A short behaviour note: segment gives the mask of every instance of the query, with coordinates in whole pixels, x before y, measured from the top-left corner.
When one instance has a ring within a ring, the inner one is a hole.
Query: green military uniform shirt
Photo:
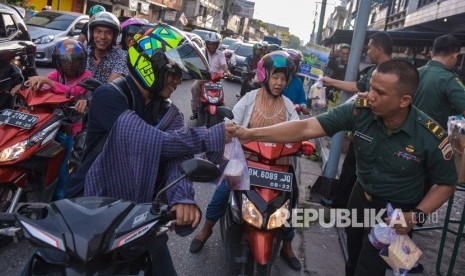
[[[382,119],[371,112],[366,99],[357,99],[355,103],[347,103],[316,117],[327,134],[331,136],[342,130],[352,130],[357,163],[357,177],[362,188],[370,194],[391,202],[406,204],[416,204],[423,198],[423,190],[424,180],[427,175],[436,184],[455,185],[457,181],[456,169],[452,157],[452,149],[447,137],[447,132],[436,123],[428,116],[417,108],[412,106],[406,119],[401,128],[394,131],[388,131],[382,123]]]
[[[362,75],[362,76],[356,83],[357,88],[359,92],[367,92],[369,91],[371,86],[370,83],[371,77],[373,73],[376,68],[376,64],[375,66],[367,67],[369,68],[364,69],[364,72],[366,69],[366,73]]]
[[[457,74],[445,68],[442,63],[435,61],[429,61],[426,65],[418,69],[420,76],[420,81],[419,86],[414,97],[413,104],[437,121],[443,128],[447,128],[447,121],[449,116],[452,115],[461,114],[465,109],[465,88]]]

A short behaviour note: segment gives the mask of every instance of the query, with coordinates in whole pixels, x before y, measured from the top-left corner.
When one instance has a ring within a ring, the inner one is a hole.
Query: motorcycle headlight
[[[261,214],[254,204],[243,194],[242,197],[242,215],[244,220],[257,228],[261,229],[263,222],[263,218]]]
[[[271,230],[272,229],[281,227],[289,217],[290,216],[289,207],[289,200],[287,200],[284,204],[271,215],[268,221],[267,228],[267,229]]]
[[[219,102],[219,98],[218,97],[214,97],[208,96],[209,102],[213,104],[215,104]]]
[[[45,35],[43,36],[38,38],[33,41],[36,44],[44,44],[49,43],[53,41],[55,37],[52,35]]]
[[[38,143],[45,143],[54,138],[56,134],[61,123],[61,121],[57,121],[38,132],[33,136],[23,141],[17,143],[11,146],[0,151],[0,163],[9,161],[14,160],[18,158],[28,149]]]
[[[0,162],[4,162],[9,161],[16,159],[25,152],[27,148],[28,140],[24,140],[9,147],[5,149],[0,152]]]

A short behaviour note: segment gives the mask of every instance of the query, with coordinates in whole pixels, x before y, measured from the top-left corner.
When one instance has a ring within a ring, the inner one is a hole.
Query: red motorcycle
[[[224,94],[222,85],[220,80],[224,78],[224,74],[218,72],[213,74],[210,81],[203,82],[202,85],[200,104],[197,120],[199,126],[204,126],[210,127],[214,125],[223,121],[223,117],[219,116],[217,113],[217,106],[224,106]]]
[[[285,227],[291,213],[292,207],[296,204],[298,196],[298,190],[294,170],[290,164],[280,162],[281,157],[294,155],[299,151],[300,143],[278,143],[251,142],[242,146],[249,155],[247,162],[250,179],[250,190],[244,191],[231,191],[229,202],[225,216],[220,219],[220,227],[226,256],[232,267],[240,275],[270,275],[272,266],[280,250],[284,231],[289,231]]]
[[[65,119],[70,117],[73,112],[72,107],[67,105],[75,100],[68,95],[55,94],[51,90],[39,91],[33,91],[23,86],[15,96],[14,108],[0,111],[0,213],[13,213],[19,201],[31,201],[50,202],[54,193],[59,169],[64,157],[63,147],[54,139]],[[0,244],[7,242],[6,237],[0,235]]]

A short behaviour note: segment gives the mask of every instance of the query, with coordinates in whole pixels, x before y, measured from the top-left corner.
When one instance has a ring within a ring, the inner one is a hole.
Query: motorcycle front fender
[[[217,110],[217,106],[215,105],[206,105],[205,108],[206,112],[208,112],[211,116],[212,114],[212,116],[216,114]]]
[[[276,236],[275,231],[266,231],[258,229],[244,222],[245,232],[248,237],[250,249],[255,261],[260,265],[264,265],[268,263],[271,259],[273,250],[274,240]]]

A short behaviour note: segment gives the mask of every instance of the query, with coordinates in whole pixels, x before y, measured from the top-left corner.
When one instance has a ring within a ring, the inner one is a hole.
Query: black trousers
[[[336,208],[346,208],[348,203],[351,192],[357,179],[356,172],[356,160],[354,147],[352,141],[349,146],[348,151],[344,160],[341,172],[338,183],[335,189],[333,205]]]
[[[347,238],[348,260],[346,264],[346,276],[351,276],[355,275],[360,276],[384,276],[388,266],[384,260],[379,255],[379,250],[372,246],[372,245],[368,239],[368,234],[372,228],[366,227],[366,228],[350,226],[346,228]],[[364,220],[364,209],[371,208],[379,212],[380,209],[386,208],[387,201],[379,198],[373,198],[372,201],[368,201],[364,196],[364,192],[357,181],[354,187],[348,203],[349,210],[356,209],[357,215],[357,222],[362,223]],[[390,202],[394,208],[399,208],[406,212],[414,208],[418,204],[399,204],[394,202]],[[385,212],[383,219],[387,216]]]

